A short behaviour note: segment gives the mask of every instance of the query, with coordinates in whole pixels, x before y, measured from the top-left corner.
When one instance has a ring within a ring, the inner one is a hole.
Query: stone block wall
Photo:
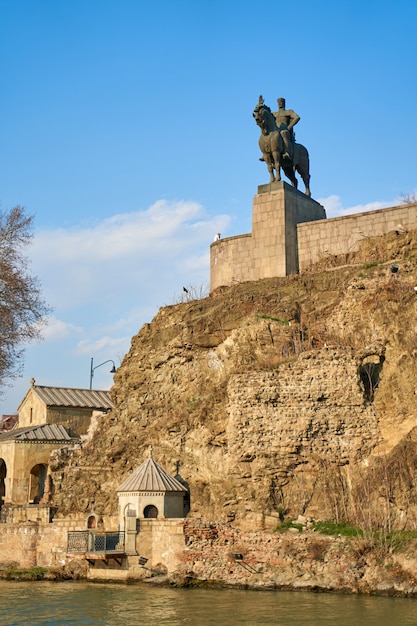
[[[13,561],[21,567],[29,567],[40,566],[44,567],[64,565],[66,560],[67,536],[69,530],[75,530],[76,526],[73,521],[68,520],[61,523],[46,523],[30,522],[11,524],[0,524],[0,563],[9,563]]]
[[[152,520],[140,520],[140,526],[136,541],[136,548],[138,555],[145,557],[149,560],[148,567],[154,567],[159,564],[164,565],[168,571],[174,571],[178,565],[185,544],[184,533],[184,519],[156,519]]]
[[[253,202],[252,233],[223,239],[211,245],[211,272],[210,285],[211,291],[221,286],[229,286],[237,282],[242,282],[278,276],[285,276],[298,271],[297,224],[306,220],[310,221],[325,218],[325,209],[319,204],[282,181],[260,186]]]
[[[362,240],[369,237],[380,236],[395,230],[400,226],[408,230],[417,228],[417,203],[393,207],[335,218],[331,218],[310,223],[297,224],[299,267],[300,271],[307,268],[313,263],[326,256],[340,255],[354,251]]]
[[[260,186],[253,202],[252,225],[252,233],[226,238],[210,245],[210,287],[211,291],[221,286],[230,286],[239,282],[254,281],[266,278],[285,276],[302,271],[325,256],[341,255],[354,251],[364,238],[382,235],[395,230],[400,226],[407,230],[417,228],[417,203],[399,206],[335,218],[326,219],[325,209],[319,204],[282,181]]]
[[[252,266],[251,250],[252,246],[251,234],[245,234],[219,240],[211,245],[210,265],[211,285],[211,290],[223,285],[230,285],[247,280],[251,274]]]
[[[252,231],[252,280],[289,275],[298,271],[297,231],[296,225],[301,222],[326,218],[325,210],[320,204],[281,181],[281,182],[260,186],[253,202]]]

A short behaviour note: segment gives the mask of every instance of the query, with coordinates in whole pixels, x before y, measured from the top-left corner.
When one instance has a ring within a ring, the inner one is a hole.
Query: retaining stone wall
[[[297,224],[299,265],[300,271],[307,268],[313,263],[326,256],[340,255],[354,251],[360,242],[365,238],[380,236],[396,230],[401,225],[404,229],[409,230],[417,228],[417,203],[389,208],[312,222]]]

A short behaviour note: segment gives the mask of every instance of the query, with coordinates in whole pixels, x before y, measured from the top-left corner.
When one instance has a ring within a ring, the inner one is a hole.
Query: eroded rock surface
[[[116,408],[97,423],[92,438],[87,438],[80,449],[58,452],[52,460],[55,500],[59,516],[88,511],[92,503],[101,516],[117,515],[116,487],[145,459],[147,447],[152,443],[155,459],[174,476],[179,461],[179,476],[191,487],[191,515],[231,523],[247,529],[273,528],[283,515],[305,514],[324,519],[356,514],[365,500],[379,511],[388,506],[393,522],[411,525],[417,518],[414,488],[416,464],[417,314],[417,239],[416,232],[365,241],[360,252],[343,259],[329,259],[307,274],[248,283],[217,291],[209,297],[165,307],[132,338],[131,347],[115,377],[112,393]],[[389,269],[393,261],[400,266],[395,278]],[[393,474],[383,479],[385,466]]]

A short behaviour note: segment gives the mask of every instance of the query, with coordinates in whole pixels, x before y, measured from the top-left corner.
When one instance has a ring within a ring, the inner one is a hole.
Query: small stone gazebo
[[[127,518],[145,519],[166,518],[181,518],[185,517],[184,500],[188,492],[186,487],[174,477],[170,475],[152,458],[152,446],[149,446],[149,456],[116,490],[119,500],[119,523],[120,529],[127,529]]]

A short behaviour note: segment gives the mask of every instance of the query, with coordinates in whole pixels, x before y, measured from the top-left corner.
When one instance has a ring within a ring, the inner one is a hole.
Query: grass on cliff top
[[[315,531],[321,534],[332,536],[359,537],[363,537],[364,533],[361,529],[353,526],[346,522],[342,522],[338,523],[330,521],[313,521],[310,528]],[[297,529],[300,533],[307,528],[306,526],[291,520],[285,520],[277,527],[276,532],[284,533],[290,529]]]
[[[319,522],[313,522],[312,529],[322,534],[333,536],[358,537],[363,537],[363,530],[357,527],[351,525],[347,522],[340,522],[338,523],[330,521],[323,521]]]
[[[417,531],[413,530],[405,530],[386,532],[380,529],[375,529],[368,532],[361,528],[350,524],[347,522],[338,522],[328,521],[312,521],[310,529],[327,536],[363,539],[368,543],[374,547],[382,547],[389,548],[392,553],[406,549],[412,543],[417,541]],[[276,528],[276,532],[285,533],[290,529],[294,529],[301,533],[306,529],[306,526],[291,520],[285,520]]]

